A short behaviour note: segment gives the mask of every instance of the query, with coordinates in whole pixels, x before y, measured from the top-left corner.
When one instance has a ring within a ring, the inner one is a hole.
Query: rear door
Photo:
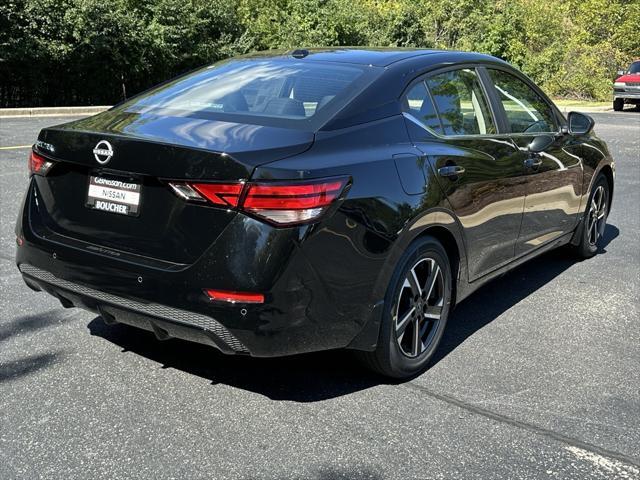
[[[512,140],[519,150],[518,157],[526,172],[526,197],[522,225],[516,248],[516,256],[521,256],[573,230],[576,224],[582,189],[582,160],[580,156],[581,145],[573,136],[561,133],[558,116],[551,105],[537,89],[525,79],[511,72],[497,68],[488,68],[487,76],[495,90],[498,108],[504,116]],[[528,152],[527,147],[537,135],[546,135],[552,138],[553,142],[545,151],[535,154]]]
[[[481,81],[482,71],[470,66],[445,69],[427,75],[410,86],[404,99],[407,124],[411,136],[417,147],[425,153],[432,171],[449,202],[441,207],[453,209],[463,228],[468,256],[469,279],[473,280],[512,260],[523,214],[526,178],[520,153],[513,142],[503,136]]]

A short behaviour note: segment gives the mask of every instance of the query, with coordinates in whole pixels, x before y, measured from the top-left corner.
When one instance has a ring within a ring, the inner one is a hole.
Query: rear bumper
[[[22,241],[16,252],[16,262],[27,285],[57,297],[64,306],[75,306],[99,313],[109,322],[121,322],[154,331],[159,338],[175,337],[211,345],[228,354],[247,354],[259,357],[271,357],[338,348],[373,348],[371,337],[377,338],[377,324],[368,321],[380,311],[370,299],[378,263],[371,262],[370,255],[361,255],[361,269],[354,269],[353,239],[335,235],[336,225],[316,229],[302,228],[278,229],[239,214],[197,261],[190,265],[176,264],[115,251],[59,235],[40,220],[32,185],[27,194],[17,223],[16,234]],[[264,293],[265,304],[236,304],[212,301],[204,294],[204,289],[215,289]],[[330,257],[344,259],[348,255],[352,262],[326,260]],[[345,225],[344,217],[335,221]],[[366,338],[366,344],[359,343],[360,338]]]
[[[48,272],[28,264],[21,264],[19,268],[25,282],[32,289],[46,292],[59,299],[63,306],[67,308],[76,307],[99,313],[107,323],[122,323],[155,332],[159,339],[178,338],[214,346],[224,353],[231,354],[241,353],[248,354],[248,349],[234,335],[215,319],[201,314],[154,303],[146,303],[103,292],[59,278]]]

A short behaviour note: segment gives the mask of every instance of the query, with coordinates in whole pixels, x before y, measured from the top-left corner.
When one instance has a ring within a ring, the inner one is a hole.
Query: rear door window
[[[408,92],[406,97],[408,109],[412,116],[421,121],[427,127],[439,134],[443,134],[442,127],[436,111],[429,93],[423,80],[413,86]]]
[[[489,74],[494,84],[505,112],[506,117],[512,133],[552,133],[558,131],[558,126],[551,107],[534,89],[518,78],[502,70],[488,69]]]
[[[474,69],[460,69],[430,76],[412,87],[408,92],[406,102],[410,114],[436,133],[447,136],[496,134],[495,123],[491,113],[478,76]]]

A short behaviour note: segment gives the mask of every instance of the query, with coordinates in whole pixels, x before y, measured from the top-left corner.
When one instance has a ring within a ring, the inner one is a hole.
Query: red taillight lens
[[[28,168],[30,174],[34,174],[45,175],[50,168],[53,164],[53,162],[49,161],[42,156],[31,150],[28,162]]]
[[[266,209],[302,209],[318,207],[329,205],[341,192],[344,187],[345,182],[341,180],[332,182],[303,185],[284,185],[250,184],[243,205],[245,209],[257,210]]]
[[[313,221],[325,212],[334,201],[340,197],[348,182],[348,177],[308,181],[246,183],[241,182],[231,183],[169,183],[174,192],[183,199],[190,201],[208,201],[217,206],[232,207],[238,207],[244,211],[265,219],[277,225],[291,225]]]
[[[308,222],[317,218],[327,209],[330,204],[340,196],[347,183],[347,178],[345,178],[299,183],[261,183],[249,184],[242,205],[243,209],[277,224],[283,225]]]
[[[244,184],[242,183],[225,184],[219,183],[193,183],[189,185],[194,188],[199,193],[213,204],[223,206],[234,207],[238,206],[240,197]]]
[[[212,300],[222,301],[232,303],[264,303],[264,295],[260,293],[214,290],[209,289],[205,291],[209,298]]]

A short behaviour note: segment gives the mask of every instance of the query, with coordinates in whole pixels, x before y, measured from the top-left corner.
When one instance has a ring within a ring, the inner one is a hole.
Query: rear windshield
[[[308,128],[327,120],[371,82],[379,73],[379,68],[367,66],[324,63],[281,59],[241,59],[218,63],[164,84],[135,98],[118,108],[128,112],[186,116],[224,120],[234,122],[259,124],[298,128]]]

